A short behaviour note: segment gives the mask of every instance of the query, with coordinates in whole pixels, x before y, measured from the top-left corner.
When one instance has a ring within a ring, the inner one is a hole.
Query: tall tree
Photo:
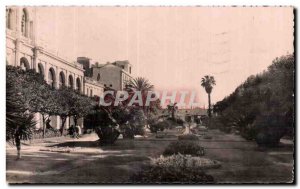
[[[146,107],[145,104],[146,104],[146,100],[148,93],[154,89],[154,85],[151,84],[148,80],[148,79],[142,77],[138,77],[128,81],[125,90],[129,93],[129,97],[128,100],[130,100],[134,93],[134,92],[139,91],[141,92],[143,102],[143,106],[142,107],[144,111],[144,114],[145,112],[147,116],[148,114],[151,109],[151,108],[149,107],[156,105],[155,104],[154,102],[150,103],[150,106]]]
[[[261,73],[248,77],[246,81],[236,88],[234,92],[217,103],[214,108],[220,114],[219,118],[221,121],[221,127],[226,129],[235,126],[244,138],[251,140],[256,139],[259,145],[268,145],[266,146],[278,145],[281,137],[286,134],[290,136],[292,135],[295,121],[294,120],[294,104],[295,100],[294,93],[294,75],[295,73],[294,56],[290,54],[275,59],[268,69]]]
[[[73,104],[72,100],[74,100],[71,98],[73,94],[74,96],[75,91],[70,88],[64,87],[61,88],[53,92],[55,103],[58,108],[56,108],[55,115],[56,115],[60,116],[61,120],[61,124],[60,131],[61,135],[63,135],[63,133],[66,121],[68,116],[70,116],[70,108],[71,104]]]
[[[71,95],[68,97],[69,107],[69,115],[73,117],[74,121],[74,124],[77,125],[77,122],[79,118],[82,118],[88,114],[93,108],[95,101],[88,97],[79,93],[75,91],[69,94]]]
[[[21,140],[30,140],[32,137],[33,133],[33,129],[35,125],[35,123],[33,120],[33,115],[31,114],[27,111],[25,106],[20,97],[20,94],[16,94],[15,91],[16,93],[15,87],[11,81],[7,80],[6,89],[6,140],[15,144],[17,149],[17,153],[18,155],[17,159],[21,159]]]
[[[150,83],[146,78],[141,77],[137,77],[137,78],[131,80],[127,83],[129,87],[130,88],[136,91],[146,92],[150,91],[154,89],[154,86],[151,84]]]
[[[22,103],[24,108],[28,111],[32,113],[39,113],[42,115],[43,127],[43,137],[45,134],[46,127],[45,124],[46,120],[55,112],[58,107],[54,105],[53,92],[54,90],[48,85],[41,74],[35,72],[35,70],[29,70],[25,71],[18,67],[8,66],[6,67],[7,73],[6,78],[7,81],[11,82],[16,94],[19,94],[20,100]]]
[[[213,76],[205,75],[207,76],[204,76],[201,80],[201,86],[206,89],[205,90],[208,95],[208,114],[210,118],[211,116],[211,93],[214,85],[216,85],[216,84],[215,80]]]
[[[167,104],[167,108],[170,115],[171,113],[171,117],[174,121],[175,119],[175,114],[178,108],[177,103],[173,103],[175,104],[172,103],[168,105]]]

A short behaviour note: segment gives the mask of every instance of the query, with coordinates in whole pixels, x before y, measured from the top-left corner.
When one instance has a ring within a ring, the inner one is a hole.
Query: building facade
[[[115,90],[122,90],[124,89],[127,82],[132,79],[132,74],[131,76],[132,70],[132,66],[127,60],[125,61],[117,61],[110,63],[109,62],[105,64],[96,64],[92,66],[91,71],[92,75],[90,76],[95,80],[99,81],[104,84],[104,87],[109,87]]]
[[[48,84],[56,88],[63,86],[67,86],[79,91],[81,93],[90,96],[95,96],[93,95],[101,96],[103,92],[103,86],[100,82],[87,77],[84,74],[84,66],[76,61],[69,61],[52,53],[38,44],[36,37],[36,24],[37,26],[36,17],[37,17],[35,7],[7,7],[6,12],[6,65],[19,66],[25,69],[33,69],[37,72],[43,74],[44,78]],[[60,118],[57,116],[51,116],[51,126],[55,128],[60,128],[61,122]],[[35,118],[37,123],[37,128],[41,127],[42,123],[41,115],[36,114]],[[66,123],[67,127],[73,123],[73,119],[69,118]],[[83,127],[83,121],[79,119],[79,125]]]

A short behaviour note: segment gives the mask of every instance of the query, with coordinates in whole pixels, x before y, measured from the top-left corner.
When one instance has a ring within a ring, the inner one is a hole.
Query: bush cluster
[[[216,123],[222,123],[221,129],[226,132],[230,132],[238,130],[242,136],[248,140],[255,140],[261,146],[274,146],[278,145],[280,138],[287,134],[291,134],[294,127],[294,101],[294,79],[295,65],[294,55],[290,54],[275,59],[268,69],[262,73],[248,77],[246,81],[236,88],[236,90],[231,94],[215,104],[213,108],[215,113],[218,113],[218,119]]]
[[[167,155],[180,154],[197,156],[202,156],[205,154],[204,149],[203,147],[202,147],[197,143],[193,141],[185,140],[178,140],[180,141],[171,142],[164,151],[163,154],[164,155],[169,156]]]
[[[166,121],[160,121],[162,122],[153,123],[155,124],[150,124],[150,128],[149,128],[151,133],[155,133],[159,131],[162,131],[168,128],[169,127],[169,123]]]
[[[178,136],[178,140],[189,140],[196,141],[200,139],[196,136],[197,135],[192,134],[183,134],[185,135],[180,135]]]
[[[36,139],[49,138],[56,137],[60,137],[61,135],[62,134],[58,131],[60,130],[54,129],[46,129],[45,131],[45,135],[43,138],[43,130],[41,129],[37,129],[39,130],[35,130],[33,133],[33,137],[31,138]]]
[[[152,159],[150,165],[146,167],[139,173],[135,174],[131,177],[131,181],[137,183],[210,183],[214,182],[213,177],[203,172],[203,168],[213,168],[217,163],[207,159],[197,157],[187,156],[179,154],[180,155],[174,155],[169,157],[165,157],[161,156],[162,157],[156,159]]]

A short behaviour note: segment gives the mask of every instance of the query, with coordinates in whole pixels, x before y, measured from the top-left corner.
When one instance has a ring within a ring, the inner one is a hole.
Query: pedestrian
[[[76,137],[78,140],[80,133],[81,135],[81,129],[79,125],[78,125],[75,127]]]

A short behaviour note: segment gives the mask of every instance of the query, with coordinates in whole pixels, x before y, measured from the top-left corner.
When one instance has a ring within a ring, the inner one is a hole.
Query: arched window
[[[27,37],[28,20],[28,16],[26,11],[24,8],[22,11],[21,29],[22,35],[26,37]]]
[[[77,78],[76,81],[76,88],[79,93],[81,90],[81,83],[79,78]]]
[[[100,73],[98,73],[97,77],[97,81],[100,81],[101,77],[100,78]]]
[[[72,75],[69,75],[69,80],[68,84],[69,82],[69,87],[72,89],[74,89],[74,84]]]
[[[65,76],[63,72],[61,70],[59,77],[59,88],[62,88],[60,87],[65,86]]]
[[[6,9],[6,26],[8,29],[12,29],[12,9],[8,8],[10,9]]]
[[[42,64],[40,62],[38,65],[38,73],[42,75],[44,75],[44,68]]]
[[[29,70],[30,68],[30,66],[28,60],[24,57],[23,56],[20,60],[20,65],[23,70]]]
[[[91,88],[90,90],[90,96],[92,97],[93,96],[93,92]]]
[[[50,68],[48,74],[48,84],[53,88],[55,88],[55,72],[53,68]]]

